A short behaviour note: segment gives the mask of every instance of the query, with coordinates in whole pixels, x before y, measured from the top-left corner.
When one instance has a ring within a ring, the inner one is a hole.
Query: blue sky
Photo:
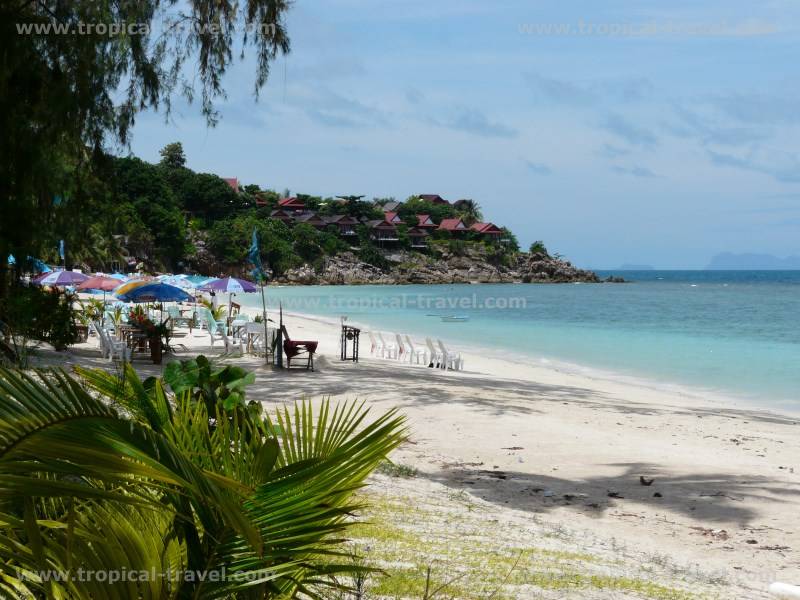
[[[222,119],[216,128],[207,128],[196,107],[180,105],[169,123],[154,113],[139,116],[131,151],[147,160],[157,161],[159,148],[172,141],[182,141],[191,168],[280,190],[322,195],[357,194],[403,198],[416,193],[438,193],[449,199],[474,198],[489,220],[512,228],[525,246],[537,238],[582,266],[600,268],[635,262],[666,268],[702,268],[713,254],[725,251],[800,254],[800,88],[797,51],[800,4],[788,0],[740,1],[540,1],[405,0],[297,0],[288,17],[293,53],[278,60],[258,102],[253,99],[254,66],[245,58],[226,75],[227,100],[217,103]]]

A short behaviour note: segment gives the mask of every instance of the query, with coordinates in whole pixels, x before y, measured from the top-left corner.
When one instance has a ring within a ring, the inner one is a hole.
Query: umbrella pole
[[[268,332],[267,317],[265,299],[264,287],[263,283],[261,286],[262,308],[262,316],[264,327],[264,336],[265,358],[265,363],[268,363],[268,345],[269,341],[268,336]]]

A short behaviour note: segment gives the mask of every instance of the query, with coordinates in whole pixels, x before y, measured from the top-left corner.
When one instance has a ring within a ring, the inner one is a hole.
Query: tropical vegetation
[[[228,599],[318,597],[327,590],[341,588],[342,575],[363,572],[342,544],[360,506],[352,497],[367,477],[405,437],[403,419],[392,410],[370,421],[364,404],[324,402],[315,409],[308,400],[277,410],[274,417],[263,414],[259,403],[246,401],[246,387],[253,377],[235,367],[218,368],[202,358],[168,367],[165,378],[140,379],[129,365],[119,375],[79,367],[76,377],[59,370],[19,371],[0,368],[0,596],[26,598],[112,599],[221,598]]]

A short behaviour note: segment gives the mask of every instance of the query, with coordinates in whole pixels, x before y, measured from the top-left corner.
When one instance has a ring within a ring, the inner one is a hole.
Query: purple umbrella
[[[89,279],[87,275],[73,271],[62,270],[50,272],[43,276],[38,277],[32,281],[37,285],[62,286],[75,286]]]
[[[230,319],[232,307],[232,298],[235,293],[253,293],[258,291],[257,286],[251,282],[243,279],[227,277],[208,282],[198,289],[202,291],[206,291],[218,293],[228,293],[229,297],[228,314]]]
[[[257,286],[251,282],[240,278],[225,277],[227,278],[218,279],[205,284],[199,289],[202,291],[211,291],[225,293],[250,293],[258,291]]]

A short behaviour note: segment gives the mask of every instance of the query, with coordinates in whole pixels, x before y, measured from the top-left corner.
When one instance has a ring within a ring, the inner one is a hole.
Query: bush
[[[549,256],[547,249],[542,241],[539,240],[532,243],[529,249],[530,254],[542,254],[546,256]]]
[[[390,263],[376,247],[370,243],[371,244],[363,244],[358,253],[358,258],[361,260],[382,270],[386,270],[390,267]]]
[[[10,337],[16,359],[24,361],[28,339],[49,343],[59,352],[77,341],[78,337],[75,316],[72,306],[73,296],[58,289],[46,290],[36,286],[26,287],[19,286],[12,291],[0,307],[0,320],[4,325],[4,333]]]

